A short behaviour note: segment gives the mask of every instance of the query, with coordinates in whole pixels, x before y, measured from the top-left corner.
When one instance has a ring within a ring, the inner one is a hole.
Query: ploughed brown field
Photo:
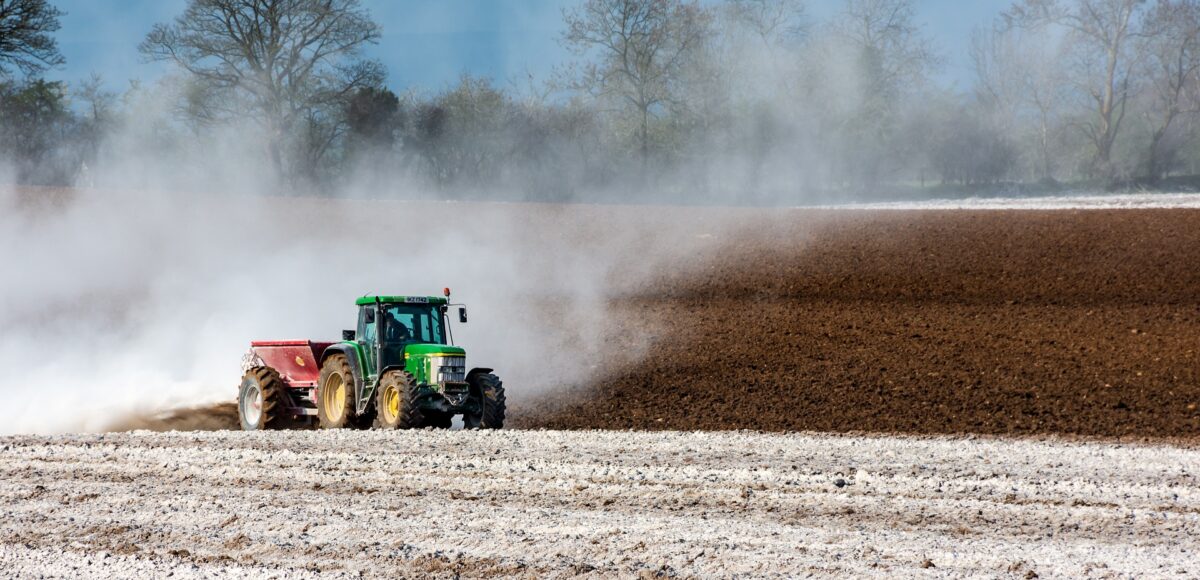
[[[665,271],[658,282],[621,302],[626,316],[658,323],[655,345],[640,363],[612,371],[582,388],[515,409],[512,424],[525,428],[719,430],[1021,434],[1062,434],[1111,437],[1196,437],[1200,426],[1200,210],[856,212],[794,211],[773,213],[770,227],[740,237],[704,269],[681,276]]]

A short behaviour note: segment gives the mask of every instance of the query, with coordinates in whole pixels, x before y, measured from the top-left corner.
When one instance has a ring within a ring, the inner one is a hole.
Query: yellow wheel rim
[[[323,390],[323,394],[322,398],[327,417],[335,421],[341,418],[346,406],[345,395],[345,384],[340,374],[334,374],[329,377]]]
[[[400,394],[394,386],[389,385],[385,389],[384,396],[385,406],[388,420],[394,420],[399,416],[400,404]]]

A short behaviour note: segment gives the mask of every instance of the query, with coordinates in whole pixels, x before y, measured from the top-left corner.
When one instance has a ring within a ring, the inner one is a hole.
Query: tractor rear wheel
[[[474,392],[478,392],[480,396],[478,403],[479,411],[473,414],[464,414],[464,427],[468,429],[502,429],[506,411],[506,402],[503,384],[497,376],[490,373],[473,375],[469,380]]]
[[[393,370],[383,374],[376,389],[375,406],[375,427],[382,429],[407,429],[420,427],[425,419],[421,410],[418,406],[418,388],[412,375],[405,371]]]
[[[319,425],[324,429],[337,429],[349,427],[356,427],[355,382],[352,370],[345,355],[338,354],[327,357],[321,368],[317,390],[317,405]]]
[[[238,406],[239,419],[242,429],[248,431],[281,429],[286,421],[281,412],[283,405],[282,398],[286,396],[283,390],[285,386],[277,371],[269,367],[258,367],[248,370],[244,375],[239,389]]]

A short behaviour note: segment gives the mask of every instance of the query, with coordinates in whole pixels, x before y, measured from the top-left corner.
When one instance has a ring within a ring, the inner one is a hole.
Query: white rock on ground
[[[1193,577],[1200,565],[1200,450],[1158,445],[959,439],[729,433],[349,431],[337,432],[115,434],[0,438],[0,577],[236,578],[453,576],[768,576],[1121,577]]]

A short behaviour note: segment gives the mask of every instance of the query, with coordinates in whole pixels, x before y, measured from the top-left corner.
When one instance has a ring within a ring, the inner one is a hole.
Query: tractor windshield
[[[385,334],[382,338],[384,343],[416,343],[445,344],[442,318],[440,309],[437,305],[415,304],[384,304],[384,311],[386,319]]]

